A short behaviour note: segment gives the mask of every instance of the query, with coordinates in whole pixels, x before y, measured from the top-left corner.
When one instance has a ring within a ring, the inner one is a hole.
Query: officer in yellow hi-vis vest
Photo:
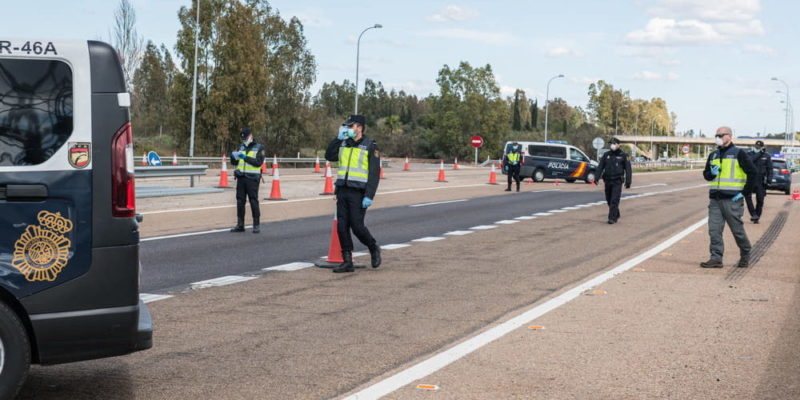
[[[249,128],[244,128],[240,135],[242,142],[238,151],[231,152],[231,161],[235,168],[234,175],[237,182],[236,189],[237,211],[237,223],[235,227],[231,229],[231,232],[244,232],[245,203],[249,198],[253,220],[253,233],[260,233],[260,209],[258,191],[261,178],[261,166],[264,161],[264,150],[262,145],[257,143],[253,140],[253,136]]]
[[[503,162],[507,175],[508,188],[504,191],[511,191],[512,181],[512,177],[516,183],[516,191],[520,192],[520,180],[521,182],[520,173],[522,159],[521,148],[518,142],[514,141],[507,150]]]
[[[723,232],[726,222],[730,228],[740,251],[740,257],[736,267],[749,267],[751,244],[745,231],[742,219],[744,208],[743,192],[747,192],[753,186],[753,180],[758,176],[757,171],[751,159],[746,153],[732,143],[732,130],[728,127],[721,127],[716,132],[715,139],[718,149],[709,155],[703,174],[704,178],[709,182],[709,213],[708,224],[710,240],[710,259],[699,265],[704,268],[722,268],[724,247],[723,238]]]
[[[371,255],[371,264],[374,269],[381,265],[380,247],[365,225],[364,221],[367,208],[372,205],[378,187],[380,167],[379,148],[375,142],[365,136],[365,118],[361,115],[352,115],[342,124],[338,135],[329,145],[326,152],[326,160],[339,163],[335,190],[337,198],[337,216],[338,222],[337,231],[342,250],[343,263],[333,269],[334,273],[353,272],[354,266],[352,259],[353,244],[350,231],[354,233],[361,243],[367,246]]]

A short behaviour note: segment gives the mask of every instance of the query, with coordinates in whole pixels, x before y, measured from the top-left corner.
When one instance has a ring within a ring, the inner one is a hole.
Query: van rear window
[[[72,71],[65,62],[50,60],[0,59],[0,166],[20,166],[41,164],[46,161],[61,148],[71,135],[73,128],[73,90]]]

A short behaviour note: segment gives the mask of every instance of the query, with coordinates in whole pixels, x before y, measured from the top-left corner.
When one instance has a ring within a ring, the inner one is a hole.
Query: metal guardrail
[[[217,166],[221,165],[222,157],[192,157],[178,156],[176,159],[179,166],[184,165],[198,163]],[[300,165],[307,167],[313,167],[317,159],[315,158],[310,158],[283,157],[275,159],[281,167],[282,167],[288,164],[298,169]],[[173,157],[163,157],[161,160],[163,166],[167,166],[171,165],[173,161]],[[266,157],[265,159],[267,166],[271,168],[273,157]],[[226,154],[226,161],[230,167],[231,159]],[[324,158],[320,158],[320,164],[324,166],[325,160]],[[384,166],[388,165],[388,160],[383,160],[383,164]]]
[[[168,165],[164,165],[160,166],[135,166],[135,178],[167,177],[199,176],[205,175],[208,168],[208,165],[180,165],[176,166]]]

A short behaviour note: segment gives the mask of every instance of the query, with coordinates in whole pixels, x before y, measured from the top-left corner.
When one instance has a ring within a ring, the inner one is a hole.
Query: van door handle
[[[48,196],[48,191],[46,186],[41,184],[9,184],[4,187],[0,187],[0,199],[15,200],[45,200]]]

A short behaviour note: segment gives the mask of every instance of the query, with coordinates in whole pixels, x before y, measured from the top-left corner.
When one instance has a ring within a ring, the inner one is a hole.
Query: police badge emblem
[[[76,143],[70,143],[68,159],[70,164],[74,167],[80,169],[84,168],[89,165],[91,158],[90,143],[80,142]]]
[[[15,243],[12,266],[22,273],[29,282],[41,281],[54,281],[68,262],[71,241],[63,235],[73,230],[73,222],[61,216],[59,212],[53,213],[42,209],[37,215],[40,225],[29,225]]]

